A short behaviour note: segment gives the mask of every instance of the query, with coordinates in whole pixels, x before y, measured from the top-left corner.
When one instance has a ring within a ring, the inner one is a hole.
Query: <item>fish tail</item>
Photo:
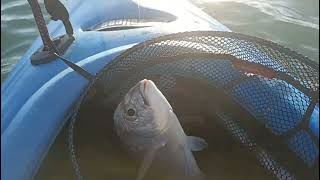
[[[186,176],[188,180],[203,180],[205,179],[205,175],[202,172],[198,166],[196,161],[190,149],[186,148],[184,150],[185,158],[186,162],[185,163],[185,176]]]

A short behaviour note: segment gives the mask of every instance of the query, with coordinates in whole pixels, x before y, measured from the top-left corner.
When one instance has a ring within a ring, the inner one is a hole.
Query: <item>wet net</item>
[[[211,32],[190,32],[168,35],[139,44],[126,51],[103,68],[89,90],[89,94],[86,98],[90,98],[93,93],[100,92],[100,99],[105,106],[116,106],[131,87],[143,78],[152,79],[169,101],[186,131],[204,136],[208,136],[210,145],[214,147],[224,146],[221,151],[226,152],[226,145],[231,152],[234,146],[241,147],[239,151],[247,154],[254,167],[259,167],[263,175],[258,179],[319,179],[319,140],[310,128],[310,119],[315,107],[319,105],[319,74],[318,65],[306,57],[272,42],[258,38],[231,32]],[[224,166],[218,163],[226,162],[213,159],[208,166],[200,162],[200,168],[210,173],[210,167]],[[245,166],[246,161],[242,161],[237,166]],[[231,138],[226,140],[221,140],[222,135]],[[211,153],[218,153],[219,150],[215,149]],[[227,167],[238,163],[233,163],[225,166]],[[233,143],[228,145],[227,140]],[[216,167],[215,172],[219,171]]]

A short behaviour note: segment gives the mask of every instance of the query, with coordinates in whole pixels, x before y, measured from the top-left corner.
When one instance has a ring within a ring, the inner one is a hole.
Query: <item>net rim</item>
[[[202,36],[221,37],[231,38],[235,39],[246,40],[249,42],[255,42],[272,48],[286,54],[290,54],[290,56],[307,65],[313,69],[319,74],[319,64],[307,57],[287,47],[285,47],[277,43],[258,37],[243,34],[234,32],[218,31],[190,31],[186,32],[182,32],[166,35],[160,36],[137,44],[126,50],[119,55],[112,59],[108,64],[104,65],[101,69],[96,75],[94,80],[90,82],[86,88],[82,92],[78,100],[74,105],[73,111],[68,115],[69,119],[71,117],[70,127],[68,135],[71,138],[69,143],[74,143],[73,135],[74,131],[73,126],[76,122],[77,116],[81,108],[82,103],[86,100],[91,89],[95,87],[99,82],[99,78],[106,72],[120,61],[138,50],[161,41],[169,40],[173,40],[185,37],[198,37]],[[75,152],[69,152],[71,155],[71,159],[78,179],[84,179],[80,174],[80,168],[78,164]],[[69,144],[70,149],[74,149],[74,144]],[[319,91],[319,88],[315,91],[315,92]]]
[[[235,32],[219,31],[188,31],[182,32],[160,36],[137,44],[126,50],[122,53],[114,58],[113,60],[103,67],[101,71],[95,76],[98,78],[104,72],[109,70],[109,68],[116,64],[120,60],[125,58],[131,54],[139,49],[143,48],[152,44],[166,40],[173,40],[182,37],[192,36],[195,37],[203,36],[222,37],[238,39],[242,39],[249,40],[249,42],[257,42],[263,45],[266,45],[286,54],[290,54],[293,57],[304,63],[312,68],[319,74],[319,64],[312,60],[308,57],[288,47],[283,46],[278,43],[258,37],[244,34]]]

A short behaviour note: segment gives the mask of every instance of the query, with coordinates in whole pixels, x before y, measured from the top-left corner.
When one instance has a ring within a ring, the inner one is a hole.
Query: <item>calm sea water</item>
[[[274,41],[293,49],[309,57],[319,63],[319,0],[226,0],[192,0],[195,4],[230,28],[236,32],[257,36]],[[30,45],[38,35],[38,34],[31,11],[26,0],[1,0],[1,83],[5,79],[6,75],[10,72],[14,64],[17,63],[23,53],[27,50]]]

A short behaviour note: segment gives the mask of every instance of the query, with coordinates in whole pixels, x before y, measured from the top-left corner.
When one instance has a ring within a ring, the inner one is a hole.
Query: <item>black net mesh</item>
[[[186,92],[201,86],[193,82],[200,82],[211,88],[208,93],[217,94],[213,100],[210,95],[201,102],[202,108],[193,107],[193,111],[205,111],[215,117],[217,123],[237,142],[238,146],[244,147],[256,160],[256,165],[262,167],[265,171],[266,177],[272,177],[276,179],[318,179],[319,141],[309,128],[309,120],[315,105],[318,101],[319,81],[319,74],[318,65],[305,57],[279,45],[262,39],[230,32],[188,32],[170,35],[144,42],[126,51],[105,67],[99,74],[93,89],[102,89],[104,96],[103,100],[105,104],[117,104],[128,90],[141,79],[145,78],[153,80],[168,99],[180,118],[188,111],[186,107],[180,104],[193,104],[189,100],[197,101],[204,93],[189,94]],[[176,100],[181,96],[182,100]]]

